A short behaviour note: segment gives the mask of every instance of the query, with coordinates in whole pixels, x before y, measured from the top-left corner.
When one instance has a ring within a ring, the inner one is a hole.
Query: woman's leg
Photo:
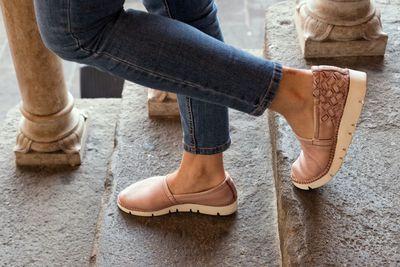
[[[310,71],[284,68],[279,64],[256,57],[225,44],[190,26],[172,19],[131,10],[124,12],[122,0],[65,0],[61,1],[43,0],[35,0],[35,6],[40,29],[46,45],[63,58],[96,66],[127,79],[147,86],[185,95],[204,101],[233,108],[252,115],[261,115],[268,107],[282,114],[287,120],[297,135],[302,147],[302,152],[292,168],[293,183],[298,187],[304,189],[319,187],[328,182],[339,169],[351,141],[351,137],[361,110],[366,90],[366,78],[365,73],[325,66],[314,68]],[[142,215],[141,210],[147,209],[146,216],[151,216],[156,208],[165,207],[155,213],[159,215],[168,213],[170,207],[177,207],[187,209],[187,202],[196,207],[203,205],[207,214],[229,214],[235,210],[236,200],[236,192],[229,177],[215,189],[199,194],[173,195],[159,176],[131,188],[135,194],[123,194],[123,199]]]
[[[225,175],[223,163],[223,156],[222,152],[229,148],[231,142],[229,132],[228,108],[226,107],[198,100],[182,94],[177,95],[180,112],[183,134],[183,146],[185,151],[183,155],[180,167],[177,171],[167,177],[172,192],[177,193],[183,193],[198,192],[213,187],[223,181]],[[213,0],[143,0],[143,4],[150,13],[172,18],[185,23],[223,42],[223,39],[217,17],[217,9]]]
[[[281,65],[249,54],[226,44],[184,23],[171,19],[138,11],[123,9],[124,0],[64,0],[60,1],[44,0],[35,0],[35,6],[39,27],[45,44],[57,54],[65,59],[95,66],[131,81],[150,87],[185,95],[208,102],[230,107],[254,115],[261,115],[272,101],[281,79]]]

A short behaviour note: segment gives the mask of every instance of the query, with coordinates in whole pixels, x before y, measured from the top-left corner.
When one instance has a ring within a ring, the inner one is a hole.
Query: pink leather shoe
[[[293,165],[291,174],[294,185],[299,188],[307,190],[319,187],[329,182],[341,167],[354,133],[358,119],[361,113],[367,88],[366,77],[366,73],[357,71],[328,66],[321,66],[317,67],[312,67],[314,82],[313,86],[314,104],[314,138],[308,139],[297,137],[301,145],[302,150],[299,157]]]
[[[176,212],[194,212],[211,215],[229,215],[233,213],[237,210],[237,192],[234,183],[230,176],[226,172],[226,178],[221,184],[209,190],[197,193],[173,195],[167,184],[166,176],[159,176],[146,179],[133,184],[122,191],[118,197],[118,207],[124,212],[139,216],[158,216]]]

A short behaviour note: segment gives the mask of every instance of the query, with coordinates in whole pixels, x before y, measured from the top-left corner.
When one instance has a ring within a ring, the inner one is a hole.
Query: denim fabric
[[[229,132],[229,123],[228,108],[223,106],[218,105],[198,100],[188,96],[177,94],[183,133],[183,148],[190,153],[199,154],[207,154],[205,155],[220,153],[229,148],[231,142]],[[217,10],[216,6],[212,0],[182,0],[178,1],[170,0],[143,0],[143,4],[150,13],[168,17],[184,22],[219,40],[223,41],[222,35],[217,18]]]
[[[228,45],[203,32],[207,20],[194,21],[194,27],[174,19],[135,10],[123,10],[124,0],[35,0],[35,8],[40,32],[47,47],[64,59],[90,65],[145,86],[172,92],[205,102],[231,108],[257,116],[262,114],[272,101],[279,86],[282,69],[280,64],[257,57]],[[188,144],[197,143],[199,135],[205,140],[217,136],[222,139],[214,142],[211,147],[226,139],[229,133],[219,133],[220,129],[227,130],[222,124],[228,123],[226,118],[214,120],[212,110],[192,106],[183,108],[191,113],[192,125],[204,125],[191,131],[198,134]],[[169,13],[183,1],[168,0]],[[213,118],[213,124],[208,124],[208,118]],[[209,33],[216,37],[218,33]],[[211,15],[216,8],[211,8]],[[179,15],[170,13],[172,17]],[[211,144],[204,144],[207,148]],[[189,124],[185,126],[190,130]]]

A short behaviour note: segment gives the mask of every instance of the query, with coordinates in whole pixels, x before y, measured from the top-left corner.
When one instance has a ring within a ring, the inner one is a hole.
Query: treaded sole
[[[117,202],[119,208],[126,213],[138,216],[149,217],[156,216],[160,216],[172,213],[179,212],[188,212],[197,213],[216,216],[225,216],[233,214],[237,209],[237,200],[231,204],[226,206],[218,207],[202,205],[194,204],[181,204],[172,206],[161,210],[148,212],[136,211],[127,209],[122,206]]]
[[[358,120],[361,114],[367,89],[367,77],[365,72],[363,72],[352,70],[350,70],[350,81],[349,90],[341,122],[340,123],[337,142],[333,161],[330,168],[326,174],[319,179],[311,183],[302,184],[292,181],[294,185],[298,188],[305,190],[315,189],[324,185],[330,181],[334,177],[341,167],[350,145],[351,144],[353,135],[355,131]]]

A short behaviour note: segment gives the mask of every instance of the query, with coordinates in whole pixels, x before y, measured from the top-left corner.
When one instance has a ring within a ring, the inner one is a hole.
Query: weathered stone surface
[[[182,139],[179,121],[153,121],[148,119],[146,109],[146,89],[136,85],[130,85],[124,90],[123,108],[117,132],[117,145],[112,162],[113,189],[103,219],[100,240],[96,253],[97,261],[92,263],[98,266],[280,266],[279,244],[277,235],[276,212],[276,203],[269,149],[270,140],[266,133],[267,126],[266,117],[256,118],[235,112],[231,112],[231,129],[233,144],[226,154],[225,160],[227,168],[237,183],[239,194],[239,210],[236,215],[227,217],[215,217],[203,215],[182,213],[150,218],[135,217],[119,211],[116,202],[117,195],[123,188],[136,181],[155,175],[162,175],[172,171],[179,165]]]
[[[379,57],[324,59],[305,61],[302,57],[301,49],[296,41],[296,30],[292,20],[294,5],[286,2],[272,6],[267,13],[267,34],[269,54],[272,58],[292,67],[305,67],[321,64],[344,66],[368,72],[368,90],[364,111],[344,165],[334,180],[322,188],[311,191],[302,191],[293,187],[290,180],[290,166],[299,154],[299,146],[285,122],[280,118],[271,113],[273,139],[277,168],[275,176],[278,200],[279,227],[283,262],[285,266],[400,266],[400,205],[398,175],[400,168],[400,90],[399,57],[398,40],[400,39],[398,13],[400,6],[393,4],[381,5],[383,26],[390,36],[385,58]]]
[[[90,259],[105,183],[108,173],[108,164],[114,145],[114,135],[117,116],[119,112],[120,100],[79,100],[76,105],[91,114],[91,127],[86,148],[84,163],[78,168],[64,167],[51,169],[42,167],[38,168],[16,168],[13,150],[18,123],[21,116],[17,108],[12,109],[8,114],[0,133],[0,248],[0,266],[86,266]]]

